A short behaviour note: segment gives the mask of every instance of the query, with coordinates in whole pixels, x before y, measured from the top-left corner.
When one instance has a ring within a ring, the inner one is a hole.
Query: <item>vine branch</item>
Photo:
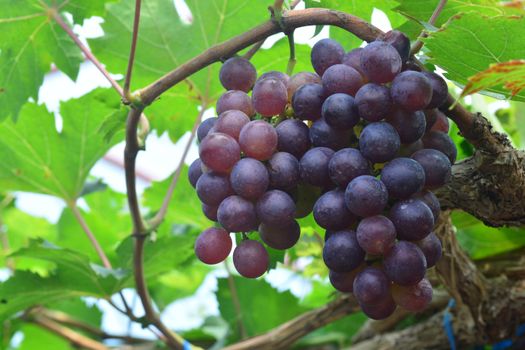
[[[437,19],[445,6],[447,2],[447,0],[440,0],[433,12],[428,22],[429,24],[434,25]],[[427,31],[423,30],[416,41],[412,46],[410,52],[411,55],[413,55],[420,51],[423,46],[424,43],[423,43],[422,39],[428,36]]]
[[[129,96],[131,79],[134,62],[137,42],[138,38],[139,27],[141,7],[141,0],[135,0],[135,11],[132,36],[131,45],[128,64],[125,79],[124,86],[124,90],[123,92],[127,99],[130,100]]]

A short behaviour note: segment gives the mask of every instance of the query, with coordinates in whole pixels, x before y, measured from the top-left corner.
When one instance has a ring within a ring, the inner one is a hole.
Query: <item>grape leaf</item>
[[[468,83],[464,88],[461,94],[461,97],[475,93],[492,87],[501,85],[506,89],[510,90],[511,97],[515,95],[525,88],[525,60],[513,60],[511,61],[493,64],[487,69],[473,76],[468,78]]]
[[[124,112],[118,108],[118,98],[111,90],[99,89],[78,99],[71,100],[61,104],[61,113],[63,120],[63,129],[60,133],[56,131],[54,116],[46,111],[45,107],[29,103],[23,107],[18,122],[6,121],[0,125],[0,184],[4,190],[18,190],[35,192],[53,195],[68,201],[74,201],[82,192],[85,180],[91,168],[106,152],[113,145],[104,141],[103,136],[98,130],[102,121],[112,114]],[[107,94],[111,94],[116,104],[111,104],[106,100]]]
[[[440,27],[452,17],[460,13],[473,12],[489,16],[496,16],[508,14],[518,14],[519,12],[514,8],[503,6],[501,0],[448,0],[445,5],[434,25]],[[432,15],[440,0],[404,0],[399,2],[399,6],[394,9],[416,21],[412,20],[408,21],[397,28],[402,31],[412,39],[416,39],[423,28],[419,21],[424,23],[428,21]]]
[[[70,12],[73,16],[74,22],[79,23],[84,19],[94,15],[102,15],[104,11],[104,3],[108,0],[64,0],[60,2],[53,0],[38,1],[34,0],[0,0],[0,65],[0,121],[9,116],[16,119],[23,104],[30,98],[37,101],[38,95],[38,90],[43,81],[44,74],[50,71],[52,64],[69,76],[72,80],[76,79],[80,64],[83,60],[82,54],[65,32],[52,17],[52,12]]]
[[[182,23],[171,0],[143,2],[142,7],[140,27],[132,84],[134,88],[143,87],[215,44],[231,38],[260,23],[268,14],[267,7],[272,1],[224,0],[210,0],[205,3],[198,0],[185,1],[192,13],[193,22],[190,24]],[[216,63],[198,72],[165,93],[161,98],[161,102],[153,104],[147,111],[153,128],[160,132],[168,130],[172,138],[176,139],[189,129],[197,114],[197,107],[203,103],[207,106],[211,105],[223,90],[217,78],[220,64]],[[102,37],[90,40],[90,45],[97,56],[106,64],[110,71],[117,73],[125,73],[130,45],[134,7],[134,0],[124,0],[118,3],[108,5],[108,14],[102,27],[106,34]]]
[[[20,350],[32,350],[36,349],[43,350],[71,350],[73,349],[70,344],[66,339],[62,338],[54,333],[33,324],[24,324],[20,330],[24,336],[22,341],[17,349]]]
[[[496,17],[486,17],[479,14],[470,13],[455,17],[439,31],[431,33],[428,38],[424,39],[426,46],[429,50],[430,62],[447,71],[445,77],[462,85],[468,84],[469,78],[489,68],[490,64],[504,62],[525,57],[525,47],[521,39],[525,34],[525,19],[521,17],[500,16]],[[502,97],[510,97],[511,93],[500,84],[492,87],[487,87],[485,91],[496,94]],[[511,98],[521,101],[525,101],[525,93],[521,91]]]

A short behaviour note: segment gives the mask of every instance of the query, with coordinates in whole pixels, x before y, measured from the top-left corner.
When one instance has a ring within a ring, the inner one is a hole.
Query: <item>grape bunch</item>
[[[364,313],[374,319],[385,319],[399,306],[413,312],[422,311],[432,299],[432,287],[425,274],[441,257],[441,242],[432,231],[440,212],[440,205],[433,191],[449,181],[457,152],[454,143],[448,135],[448,119],[438,108],[445,102],[448,93],[446,83],[438,74],[423,71],[409,59],[410,42],[402,32],[391,31],[364,47],[345,52],[338,42],[327,38],[317,42],[310,53],[314,72],[301,72],[291,76],[273,70],[258,77],[255,67],[245,58],[235,57],[226,60],[220,70],[220,81],[227,90],[218,100],[216,108],[219,117],[203,120],[197,131],[200,158],[190,165],[189,179],[201,201],[204,215],[217,224],[201,233],[195,244],[196,256],[206,264],[217,264],[228,257],[233,245],[230,233],[239,233],[243,238],[233,251],[233,264],[241,276],[256,278],[265,273],[270,265],[266,246],[281,250],[293,247],[301,235],[297,219],[312,214],[317,224],[326,230],[323,258],[328,269],[330,282],[339,291],[354,294]]]

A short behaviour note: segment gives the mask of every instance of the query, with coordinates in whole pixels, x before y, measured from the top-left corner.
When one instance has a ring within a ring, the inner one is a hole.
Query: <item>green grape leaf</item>
[[[48,305],[48,308],[56,311],[68,314],[72,318],[83,322],[95,327],[99,328],[101,324],[103,314],[96,304],[88,305],[82,298],[77,298],[73,299],[59,301]]]
[[[399,5],[398,1],[392,0],[305,0],[306,7],[320,7],[333,9],[351,14],[358,17],[370,23],[374,8],[382,10],[388,17],[393,27],[397,26],[404,22],[404,17],[393,11]],[[330,27],[330,37],[341,43],[347,51],[360,46],[363,41],[347,31],[336,27]]]
[[[462,97],[497,86],[501,86],[510,91],[511,96],[514,96],[521,92],[525,87],[525,60],[513,60],[511,61],[491,64],[489,68],[468,78],[468,82],[462,92],[460,97]]]
[[[132,84],[134,88],[143,87],[215,44],[240,34],[260,23],[265,17],[269,16],[267,7],[272,1],[220,0],[211,0],[205,3],[199,0],[185,1],[192,13],[192,24],[184,23],[179,17],[172,1],[143,1],[140,28]],[[154,115],[151,119],[152,127],[162,133],[167,130],[172,138],[176,139],[191,126],[197,114],[197,107],[202,104],[209,106],[215,101],[223,90],[218,79],[220,64],[216,63],[198,72],[168,91],[161,98],[163,108],[153,105],[146,113]],[[103,25],[106,34],[102,37],[90,40],[90,45],[95,53],[107,66],[110,71],[123,74],[126,70],[132,30],[132,20],[134,9],[134,0],[124,0],[118,3],[108,5],[108,14]]]
[[[109,115],[123,112],[114,105],[110,104],[105,100],[108,93],[114,93],[109,90],[99,89],[78,99],[71,100],[61,104],[61,115],[63,119],[63,129],[59,134],[55,127],[55,119],[52,114],[46,111],[45,107],[29,103],[23,107],[18,122],[8,121],[0,124],[0,133],[2,137],[0,141],[0,184],[4,190],[18,190],[42,193],[57,196],[69,202],[73,201],[82,193],[85,181],[91,168],[106,152],[113,145],[104,141],[103,136],[98,131],[100,125]]]
[[[525,18],[504,16],[494,17],[487,17],[473,13],[457,16],[439,31],[430,34],[428,38],[424,39],[426,46],[429,50],[430,62],[447,71],[445,77],[462,85],[468,84],[469,78],[488,69],[491,64],[504,62],[525,57],[525,47],[521,39],[525,32]],[[501,83],[494,86],[486,87],[485,91],[495,94],[501,98],[511,96],[510,92]],[[513,95],[512,99],[525,101],[525,93],[523,90]]]
[[[262,279],[248,279],[234,276],[234,282],[240,304],[241,314],[237,314],[227,279],[221,277],[218,281],[218,289],[216,294],[219,304],[219,309],[222,317],[230,323],[230,336],[228,340],[232,342],[240,338],[237,322],[240,319],[245,327],[249,337],[265,332],[308,310],[298,305],[298,299],[292,295],[289,291],[279,292]],[[257,309],[257,313],[252,311]]]
[[[434,25],[439,28],[452,17],[461,13],[467,13],[472,12],[488,16],[496,16],[508,14],[518,14],[521,12],[515,8],[503,6],[501,0],[448,0],[445,5]],[[399,6],[394,9],[414,20],[407,21],[397,28],[402,31],[412,39],[415,40],[423,29],[422,23],[426,23],[432,15],[440,0],[404,0],[399,2]]]
[[[457,237],[461,247],[467,251],[471,258],[476,259],[480,259],[520,248],[525,246],[525,230],[522,228],[498,228],[488,227],[474,217],[464,212],[454,211],[452,214],[452,221],[457,230]]]
[[[22,326],[20,330],[24,336],[22,341],[17,349],[20,350],[32,350],[36,349],[43,350],[70,350],[74,349],[70,345],[69,341],[65,339],[54,333],[33,324],[26,323]]]
[[[9,116],[16,120],[22,107],[31,97],[34,101],[38,99],[38,90],[43,81],[44,74],[50,71],[52,64],[69,76],[72,80],[76,79],[80,64],[84,59],[79,49],[52,17],[54,12],[68,12],[72,14],[75,23],[81,23],[83,19],[104,13],[104,5],[107,0],[64,0],[60,1],[50,0],[0,0],[0,6],[2,10],[0,14],[0,104],[2,108],[0,112],[0,121]]]

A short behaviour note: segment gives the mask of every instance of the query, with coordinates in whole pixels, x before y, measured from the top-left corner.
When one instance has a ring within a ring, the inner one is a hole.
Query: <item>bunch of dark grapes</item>
[[[440,203],[431,191],[442,186],[449,180],[456,155],[455,145],[448,135],[448,118],[437,109],[444,103],[448,93],[445,81],[435,73],[421,71],[409,58],[410,43],[405,35],[393,30],[365,47],[345,53],[341,45],[332,39],[321,40],[312,48],[311,59],[315,72],[300,72],[290,77],[274,70],[258,77],[251,62],[239,57],[229,58],[220,70],[220,81],[227,90],[217,101],[218,117],[205,120],[198,129],[199,157],[190,167],[189,177],[201,201],[204,214],[218,225],[202,232],[195,244],[196,256],[205,263],[216,264],[226,259],[232,248],[231,233],[241,233],[242,239],[233,252],[233,265],[242,276],[253,278],[261,276],[269,267],[269,256],[265,246],[282,250],[290,248],[299,240],[300,226],[296,220],[312,213],[316,222],[326,230],[323,256],[332,285],[341,292],[353,293],[365,314],[374,319],[386,318],[399,306],[414,312],[422,311],[432,299],[432,286],[425,277],[426,270],[435,265],[441,256],[441,243],[432,230],[440,212]]]

